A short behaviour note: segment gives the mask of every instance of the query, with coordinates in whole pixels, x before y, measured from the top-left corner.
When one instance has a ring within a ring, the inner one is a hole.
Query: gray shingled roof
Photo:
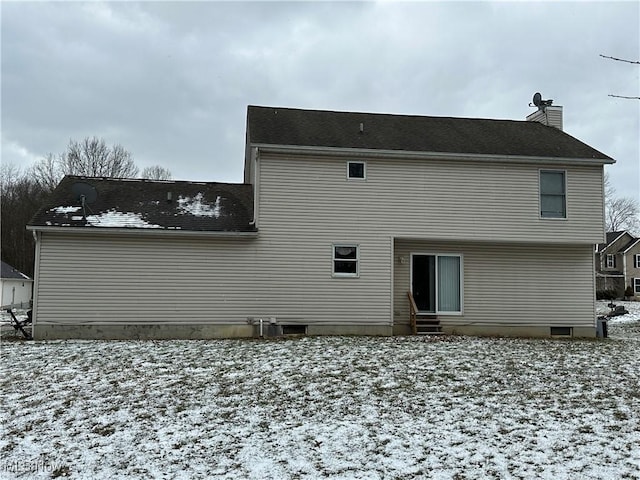
[[[292,109],[272,107],[248,106],[248,123],[249,141],[254,144],[309,146],[427,152],[492,155],[509,155],[539,157],[612,160],[611,158],[556,128],[546,126],[538,122],[381,114]],[[365,131],[360,134],[360,123]]]
[[[31,278],[21,272],[5,262],[1,260],[0,278],[5,279],[31,280]]]
[[[35,215],[28,225],[39,227],[56,226],[93,228],[98,229],[119,228],[194,231],[203,232],[255,232],[255,227],[250,223],[253,219],[253,193],[251,185],[178,181],[158,181],[135,179],[121,179],[66,176],[56,188],[48,200]],[[78,183],[91,185],[95,190],[98,198],[86,206],[85,216],[78,195],[73,193],[73,185]]]

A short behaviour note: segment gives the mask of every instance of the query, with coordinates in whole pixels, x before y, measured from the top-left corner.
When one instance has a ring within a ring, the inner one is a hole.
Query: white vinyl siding
[[[351,235],[361,248],[359,252],[359,278],[357,282],[341,282],[332,277],[329,247],[338,235],[319,233],[310,238],[295,232],[298,227],[252,238],[170,237],[142,235],[74,235],[46,233],[42,235],[36,320],[40,324],[118,325],[129,324],[183,324],[187,325],[228,324],[246,325],[249,317],[276,317],[279,323],[329,325],[391,325],[390,239]]]
[[[42,236],[38,288],[37,323],[60,324],[245,324],[252,302],[250,291],[255,257],[251,247],[251,239],[229,239],[189,238],[131,235],[126,236],[77,234],[73,236],[45,232]]]
[[[539,217],[539,165],[412,159],[367,159],[367,182],[344,183],[346,158],[308,155],[288,155],[260,152],[260,226],[272,231],[296,222],[303,230],[321,232],[327,227],[340,232],[356,231],[365,234],[439,239],[500,240],[540,243],[601,243],[604,235],[602,219],[602,166],[574,166],[566,168],[567,220],[553,223]]]
[[[463,255],[463,290],[464,307],[462,315],[443,315],[439,317],[442,324],[449,327],[472,325],[477,326],[543,326],[558,325],[574,327],[593,327],[595,323],[594,276],[592,252],[593,247],[586,245],[547,246],[531,244],[455,242],[438,242],[395,239],[394,286],[394,320],[396,324],[409,324],[409,307],[406,293],[410,288],[410,262],[404,261],[414,252],[448,253],[455,249]]]

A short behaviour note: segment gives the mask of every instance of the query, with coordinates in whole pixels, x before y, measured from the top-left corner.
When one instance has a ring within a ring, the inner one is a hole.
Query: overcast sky
[[[241,182],[247,104],[315,109],[522,120],[535,109],[528,106],[535,91],[563,106],[565,131],[617,160],[608,170],[620,195],[640,197],[640,101],[611,98],[608,94],[640,96],[640,66],[603,59],[599,54],[640,61],[640,2],[432,2],[300,3],[144,2],[140,3],[28,2],[1,2],[2,42],[2,162],[26,166],[49,153],[63,153],[69,141],[95,135],[129,150],[140,167],[158,164],[168,168],[176,179],[208,181]]]

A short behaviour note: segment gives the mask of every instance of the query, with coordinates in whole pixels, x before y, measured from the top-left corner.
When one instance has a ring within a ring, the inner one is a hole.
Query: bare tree
[[[163,167],[158,165],[153,165],[155,166],[145,167],[142,171],[141,177],[146,179],[159,180],[172,180],[172,176],[171,172],[167,169]]]
[[[47,156],[41,159],[32,166],[29,172],[29,176],[39,185],[44,189],[48,191],[52,191],[62,178],[65,175],[62,166],[63,159],[61,154],[57,157],[50,153]]]
[[[612,185],[610,179],[609,174],[605,173],[604,181],[605,203],[605,221],[607,232],[626,230],[634,232],[640,230],[640,206],[637,200],[630,197],[617,197],[615,189]]]
[[[117,144],[111,147],[107,146],[104,140],[96,137],[87,137],[80,142],[71,140],[65,152],[58,155],[49,154],[34,165],[30,172],[31,177],[37,181],[39,185],[50,191],[58,184],[64,175],[81,175],[97,177],[131,178],[137,175],[138,169],[133,160],[131,153],[121,146]]]
[[[34,256],[34,243],[32,233],[26,230],[26,225],[45,199],[47,192],[36,182],[23,173],[20,169],[10,164],[3,163],[0,168],[0,220],[2,227],[0,231],[1,249],[1,259],[28,275],[33,275]]]

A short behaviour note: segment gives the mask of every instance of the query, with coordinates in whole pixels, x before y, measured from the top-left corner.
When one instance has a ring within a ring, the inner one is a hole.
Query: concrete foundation
[[[228,338],[249,338],[258,336],[258,329],[253,325],[117,325],[57,325],[46,324],[33,326],[34,340],[73,339],[137,340],[154,339],[205,339]],[[348,335],[377,336],[390,336],[394,333],[391,326],[379,325],[307,325],[306,335],[331,335],[335,336]],[[271,326],[267,324],[264,327],[264,337],[273,336],[268,334],[268,330]]]
[[[46,324],[33,326],[33,335],[35,340],[74,339],[135,340],[176,339],[249,338],[259,336],[255,325],[245,325],[54,325]],[[411,335],[409,325],[307,325],[306,335],[313,336],[331,335],[336,336],[388,336],[397,335],[404,336]],[[524,337],[552,338],[550,327],[514,326],[498,326],[476,325],[451,327],[442,325],[443,333],[474,336]],[[571,335],[553,336],[557,338],[596,338],[596,331],[595,327],[572,327]]]
[[[307,330],[307,335],[323,335],[346,336],[356,335],[365,336],[393,336],[393,327],[390,325],[308,325]]]
[[[526,338],[596,338],[596,327],[571,327],[571,335],[551,335],[551,328],[538,326],[498,326],[476,325],[470,325],[468,326],[455,326],[451,327],[445,326],[442,327],[443,332],[450,334],[477,336],[517,337]]]
[[[157,339],[205,339],[253,337],[253,329],[252,325],[54,325],[33,325],[33,335],[35,340],[70,339],[138,340]]]

